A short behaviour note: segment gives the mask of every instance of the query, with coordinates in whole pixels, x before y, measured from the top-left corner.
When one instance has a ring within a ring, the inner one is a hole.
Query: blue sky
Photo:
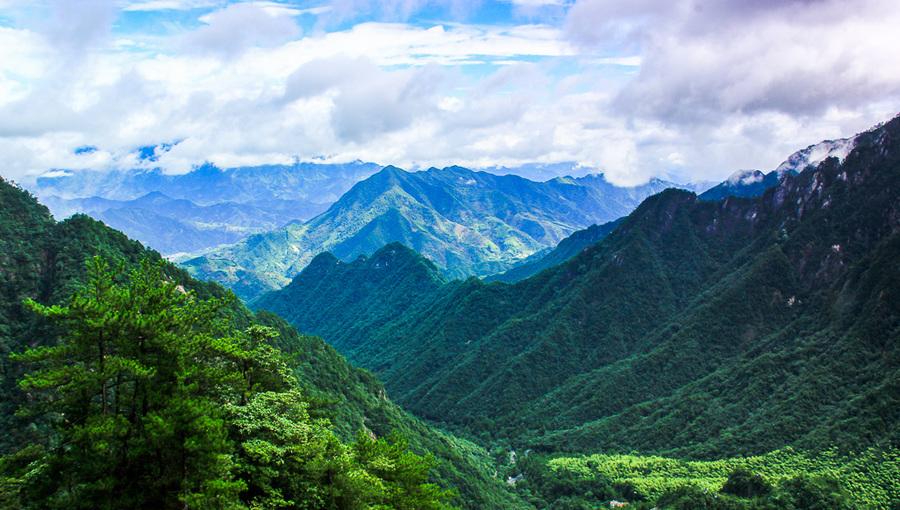
[[[358,159],[410,168],[458,164],[475,167],[570,161],[590,171],[604,171],[614,182],[633,184],[656,176],[684,181],[720,179],[740,168],[772,169],[795,150],[823,139],[850,136],[900,111],[900,68],[884,62],[900,62],[900,8],[894,0],[762,0],[686,0],[678,3],[643,0],[394,0],[376,3],[362,0],[282,1],[147,0],[0,0],[0,175],[24,181],[56,168],[143,168],[151,164],[179,173],[207,161],[227,166],[310,160],[343,161]],[[179,141],[156,158],[139,158],[137,148]]]
[[[397,2],[384,4],[356,2],[337,7],[326,1],[278,1],[281,6],[294,9],[298,12],[296,21],[307,33],[323,27],[332,30],[348,29],[357,22],[370,21],[406,22],[427,27],[436,23],[457,22],[496,25],[514,25],[529,21],[546,23],[563,21],[568,3],[563,0],[520,1],[434,2]],[[125,32],[140,32],[164,22],[187,28],[200,26],[198,15],[211,12],[230,2],[210,1],[151,0],[145,1],[136,0],[125,4],[124,11],[117,22],[117,28]]]

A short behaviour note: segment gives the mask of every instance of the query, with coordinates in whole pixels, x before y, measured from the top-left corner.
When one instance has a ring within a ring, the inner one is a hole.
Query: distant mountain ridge
[[[296,204],[292,202],[270,203],[268,207],[232,202],[222,202],[204,206],[198,205],[186,199],[175,199],[158,192],[152,192],[132,200],[111,200],[98,197],[67,199],[50,196],[43,199],[56,217],[63,218],[79,213],[87,214],[167,255],[198,251],[221,245],[234,243],[250,234],[279,227],[297,218],[304,211],[305,203]]]
[[[64,218],[76,213],[86,213],[167,255],[206,251],[220,245],[234,243],[248,235],[278,228],[291,221],[307,219],[320,213],[355,183],[373,174],[382,167],[371,163],[354,162],[347,164],[298,163],[293,165],[270,165],[221,169],[213,165],[204,165],[185,174],[167,175],[160,170],[56,171],[37,179],[33,189],[57,218]]]
[[[57,170],[36,179],[34,190],[39,197],[51,195],[66,199],[97,196],[112,200],[132,200],[152,192],[160,192],[175,199],[187,199],[199,205],[209,205],[223,202],[254,203],[277,201],[303,202],[310,204],[324,204],[322,210],[337,199],[355,183],[377,172],[382,167],[376,164],[357,161],[345,164],[298,163],[289,165],[265,165],[245,167],[221,168],[211,164],[205,164],[183,174],[167,174],[157,168],[144,170],[130,169],[103,171],[84,170],[80,171]]]
[[[242,298],[251,299],[266,291],[284,286],[319,253],[330,250],[338,259],[349,261],[361,255],[373,253],[388,243],[400,242],[427,256],[450,278],[498,273],[536,252],[553,246],[575,230],[621,217],[648,196],[675,185],[661,180],[653,180],[644,185],[630,188],[616,187],[597,174],[577,178],[560,177],[544,182],[535,182],[513,175],[498,175],[455,167],[409,172],[390,166],[355,185],[324,213],[304,223],[298,222],[268,233],[255,235],[235,245],[218,249],[182,264],[196,277],[214,280],[230,287]]]

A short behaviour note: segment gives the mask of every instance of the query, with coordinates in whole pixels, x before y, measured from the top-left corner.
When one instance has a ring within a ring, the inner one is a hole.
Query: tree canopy
[[[166,277],[163,263],[146,260],[129,272],[98,257],[89,260],[87,281],[64,306],[46,306],[28,300],[27,307],[54,322],[60,339],[12,356],[29,369],[19,383],[28,398],[21,411],[46,424],[51,432],[46,441],[27,446],[4,459],[0,502],[10,508],[169,508],[448,509],[452,493],[428,482],[433,460],[411,452],[401,437],[375,438],[363,433],[351,444],[342,443],[326,419],[311,417],[310,406],[285,356],[271,344],[277,334],[274,329],[256,324],[239,331],[228,318],[229,297],[201,299]]]

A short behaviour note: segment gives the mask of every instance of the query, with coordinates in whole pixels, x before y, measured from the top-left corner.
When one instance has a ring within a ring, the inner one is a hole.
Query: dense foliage
[[[135,507],[293,507],[437,508],[456,503],[473,508],[595,508],[616,498],[640,508],[893,508],[899,504],[897,455],[900,432],[900,199],[900,118],[859,136],[845,162],[832,158],[783,179],[758,197],[700,201],[694,194],[670,189],[650,198],[604,237],[567,260],[513,285],[470,280],[446,282],[439,267],[399,243],[344,263],[388,240],[420,241],[442,225],[431,212],[442,210],[455,237],[470,210],[394,168],[380,173],[333,208],[356,221],[345,232],[324,220],[318,234],[335,243],[336,256],[321,254],[285,290],[260,298],[254,305],[277,312],[305,331],[324,335],[338,349],[386,380],[388,390],[411,409],[477,441],[501,445],[498,471],[478,445],[415,420],[391,403],[375,375],[352,368],[321,339],[302,336],[270,312],[252,314],[218,286],[200,284],[131,241],[82,216],[57,224],[23,192],[0,186],[0,198],[14,206],[0,221],[3,295],[0,339],[20,364],[3,366],[4,422],[10,424],[0,497],[7,506],[115,506],[112,494],[122,494]],[[96,262],[90,281],[71,268],[93,252],[125,260],[113,276]],[[291,236],[255,237],[245,245],[256,258],[292,245]],[[239,264],[228,264],[223,275],[264,287]],[[427,171],[432,179],[455,181],[467,170]],[[510,205],[496,197],[460,192],[477,204]],[[373,195],[386,210],[374,220],[366,215]],[[502,461],[510,444],[523,452],[518,460]],[[345,233],[362,232],[359,243],[338,242]],[[500,489],[498,477],[507,477],[514,494]],[[308,224],[291,227],[307,237]],[[460,491],[454,501],[442,486]],[[566,453],[605,452],[570,458]]]
[[[64,306],[45,306],[29,300],[28,307],[60,326],[61,343],[31,349],[13,358],[32,367],[19,384],[31,397],[25,410],[48,421],[52,432],[45,442],[23,449],[34,456],[23,469],[12,469],[3,498],[19,508],[370,508],[445,509],[451,494],[427,482],[432,463],[408,451],[403,440],[374,439],[362,434],[352,446],[341,444],[326,420],[310,418],[306,399],[282,354],[267,341],[277,334],[269,328],[254,325],[242,332],[233,328],[224,299],[201,300],[165,277],[162,264],[145,261],[121,283],[100,257],[91,260],[88,281]]]
[[[763,454],[790,446],[814,452],[836,447],[842,452],[894,450],[900,442],[900,216],[900,124],[900,118],[860,135],[844,162],[831,158],[785,179],[759,197],[701,201],[693,194],[672,189],[649,198],[608,236],[566,262],[513,285],[468,281],[440,283],[417,254],[397,247],[349,265],[325,259],[297,277],[296,284],[258,300],[257,306],[275,309],[302,330],[322,335],[352,360],[377,372],[395,398],[418,414],[482,438],[546,452],[638,452],[706,459]],[[373,264],[390,254],[391,265]]]
[[[486,277],[484,281],[488,282],[495,281],[513,283],[523,280],[540,272],[568,261],[582,251],[602,240],[620,224],[622,220],[617,220],[599,225],[593,225],[585,229],[577,231],[561,241],[556,247],[546,252],[540,252],[524,260],[508,270],[502,273]]]
[[[555,508],[559,500],[589,508],[595,508],[611,500],[626,501],[635,507],[740,509],[759,508],[858,508],[891,509],[900,501],[900,454],[898,450],[884,451],[871,449],[852,455],[843,455],[833,450],[810,454],[788,448],[759,456],[729,458],[712,461],[694,461],[653,456],[603,454],[574,457],[549,457],[530,455],[520,460],[509,470],[525,475],[515,488],[537,506]]]
[[[355,185],[324,213],[304,223],[292,223],[271,232],[252,236],[238,244],[217,249],[182,264],[195,276],[220,282],[230,287],[242,298],[250,300],[265,292],[285,285],[320,253],[328,249],[340,260],[353,261],[360,255],[369,255],[390,242],[401,242],[433,260],[449,278],[493,274],[534,253],[553,246],[575,230],[621,217],[635,208],[642,199],[665,188],[671,184],[656,180],[634,188],[615,187],[599,175],[576,178],[558,178],[545,182],[535,182],[513,175],[501,176],[454,167],[409,173],[394,167],[386,167],[376,174]]]
[[[22,305],[27,297],[48,306],[66,303],[74,291],[86,282],[85,259],[98,254],[108,260],[123,260],[128,271],[145,258],[160,264],[160,257],[119,233],[81,214],[58,223],[27,192],[0,180],[0,320],[1,374],[0,424],[5,432],[0,438],[0,453],[18,450],[25,444],[42,442],[50,429],[45,421],[13,413],[28,400],[16,382],[23,377],[26,364],[10,362],[8,354],[29,348],[52,345],[59,331],[44,319]],[[385,438],[396,432],[405,437],[413,451],[433,454],[436,464],[430,480],[446,487],[452,487],[460,494],[454,503],[469,508],[518,508],[522,504],[493,477],[493,464],[484,449],[470,442],[440,431],[405,412],[388,399],[380,382],[368,372],[350,366],[342,356],[318,338],[301,335],[280,318],[266,313],[252,314],[218,285],[198,282],[170,264],[163,264],[167,279],[181,286],[201,300],[216,298],[226,300],[229,305],[222,311],[239,331],[256,324],[271,327],[280,334],[271,341],[291,357],[290,365],[302,389],[303,398],[311,402],[308,412],[316,419],[326,418],[334,424],[334,431],[344,443],[353,442],[360,430]],[[24,462],[30,458],[22,451],[16,458]]]

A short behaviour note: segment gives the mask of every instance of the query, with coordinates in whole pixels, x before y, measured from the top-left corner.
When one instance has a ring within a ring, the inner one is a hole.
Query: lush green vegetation
[[[726,494],[748,500],[761,496],[777,498],[775,487],[790,486],[798,480],[829,480],[851,505],[846,507],[888,509],[900,501],[900,450],[886,451],[871,449],[852,455],[845,455],[833,450],[810,454],[788,448],[758,456],[729,458],[712,461],[695,461],[663,457],[620,454],[546,458],[536,455],[523,459],[516,468],[531,474],[516,486],[518,490],[529,497],[540,496],[579,498],[592,504],[613,499],[654,504],[686,494]],[[562,489],[566,485],[573,487],[593,487],[592,497],[584,496],[591,491]]]
[[[19,189],[0,186],[4,216],[0,216],[1,343],[17,362],[3,365],[3,425],[9,424],[1,495],[8,506],[113,506],[111,493],[128,495],[131,506],[282,506],[345,507],[594,508],[616,498],[640,508],[897,508],[900,435],[900,173],[900,118],[859,137],[844,163],[831,158],[756,197],[703,202],[690,193],[670,189],[649,199],[602,240],[559,265],[512,285],[469,280],[446,282],[435,264],[397,243],[349,263],[328,254],[317,256],[289,287],[256,301],[306,331],[322,335],[339,350],[375,373],[355,369],[321,339],[301,335],[272,312],[250,312],[217,285],[198,283],[154,254],[83,216],[58,224]],[[113,277],[96,264],[93,278],[86,278],[80,261],[96,254],[124,261]],[[385,378],[389,392],[420,415],[443,423],[458,435],[436,430],[393,405],[375,375]],[[523,453],[513,463],[505,460],[510,444]],[[153,349],[145,352],[134,339],[152,338]],[[498,445],[491,459],[477,443]],[[508,475],[514,492],[500,487]],[[455,500],[441,486],[459,491]]]
[[[271,328],[279,333],[272,341],[280,350],[289,354],[289,363],[300,387],[303,399],[310,402],[307,412],[315,419],[328,419],[333,425],[333,430],[343,444],[353,444],[361,431],[383,438],[398,434],[408,441],[410,449],[423,455],[432,454],[436,463],[429,480],[460,493],[453,503],[468,508],[520,508],[522,503],[493,477],[493,464],[484,449],[472,443],[438,430],[409,415],[388,399],[379,381],[366,371],[352,367],[332,348],[318,338],[300,335],[284,321],[269,313],[252,314],[218,285],[199,282],[124,236],[85,216],[76,216],[58,224],[26,191],[0,181],[0,313],[1,378],[2,390],[0,421],[5,432],[0,439],[0,451],[7,452],[18,450],[25,444],[44,444],[54,429],[48,421],[13,413],[31,400],[17,384],[24,377],[27,363],[11,363],[8,355],[31,347],[52,346],[60,335],[58,328],[22,304],[28,297],[48,306],[65,304],[87,279],[84,260],[99,254],[106,260],[123,260],[127,272],[146,259],[161,266],[166,279],[192,293],[199,300],[218,299],[228,303],[221,312],[237,331],[244,331],[255,324]],[[24,468],[32,459],[29,449],[10,459],[7,466]]]
[[[621,219],[598,225],[593,225],[585,229],[577,231],[559,242],[557,246],[545,253],[540,252],[524,260],[508,270],[502,273],[485,277],[484,282],[498,281],[509,283],[513,283],[523,280],[540,272],[566,262],[584,250],[600,241],[608,235],[621,223]]]
[[[11,508],[366,508],[446,509],[452,494],[427,481],[432,462],[408,451],[403,438],[377,439],[361,433],[353,445],[343,445],[331,431],[329,421],[310,417],[309,404],[282,353],[267,342],[278,333],[261,325],[235,330],[224,299],[200,300],[165,277],[163,264],[146,261],[121,282],[113,278],[124,268],[111,269],[100,257],[91,260],[87,284],[73,295],[66,306],[45,306],[29,300],[27,306],[60,327],[61,343],[32,348],[12,358],[31,367],[19,384],[31,397],[23,411],[47,424],[51,431],[46,440],[20,449],[5,462],[6,473],[0,498]]]
[[[427,262],[412,251],[393,246],[367,259],[339,264],[325,255],[283,291],[261,298],[255,305],[274,309],[302,330],[322,335],[353,361],[374,371],[398,401],[419,414],[487,442],[499,442],[540,452],[633,452],[706,460],[766,454],[790,446],[815,456],[834,447],[842,454],[861,451],[894,452],[900,442],[900,239],[900,118],[860,136],[844,163],[832,158],[785,181],[757,198],[700,201],[692,194],[671,189],[648,199],[605,238],[564,263],[513,285],[468,281],[441,283]],[[876,477],[860,483],[883,487]]]
[[[693,194],[672,189],[649,198],[606,238],[565,263],[511,286],[474,280],[441,284],[426,262],[411,251],[392,246],[369,259],[343,265],[325,256],[284,290],[261,299],[256,306],[274,309],[302,330],[322,335],[353,361],[377,372],[394,398],[418,414],[490,440],[504,439],[544,451],[635,451],[706,458],[765,453],[790,445],[806,448],[838,446],[853,449],[900,441],[900,341],[900,236],[896,228],[900,188],[900,118],[861,136],[843,165],[833,158],[755,199],[733,198],[719,202],[699,201]]]

